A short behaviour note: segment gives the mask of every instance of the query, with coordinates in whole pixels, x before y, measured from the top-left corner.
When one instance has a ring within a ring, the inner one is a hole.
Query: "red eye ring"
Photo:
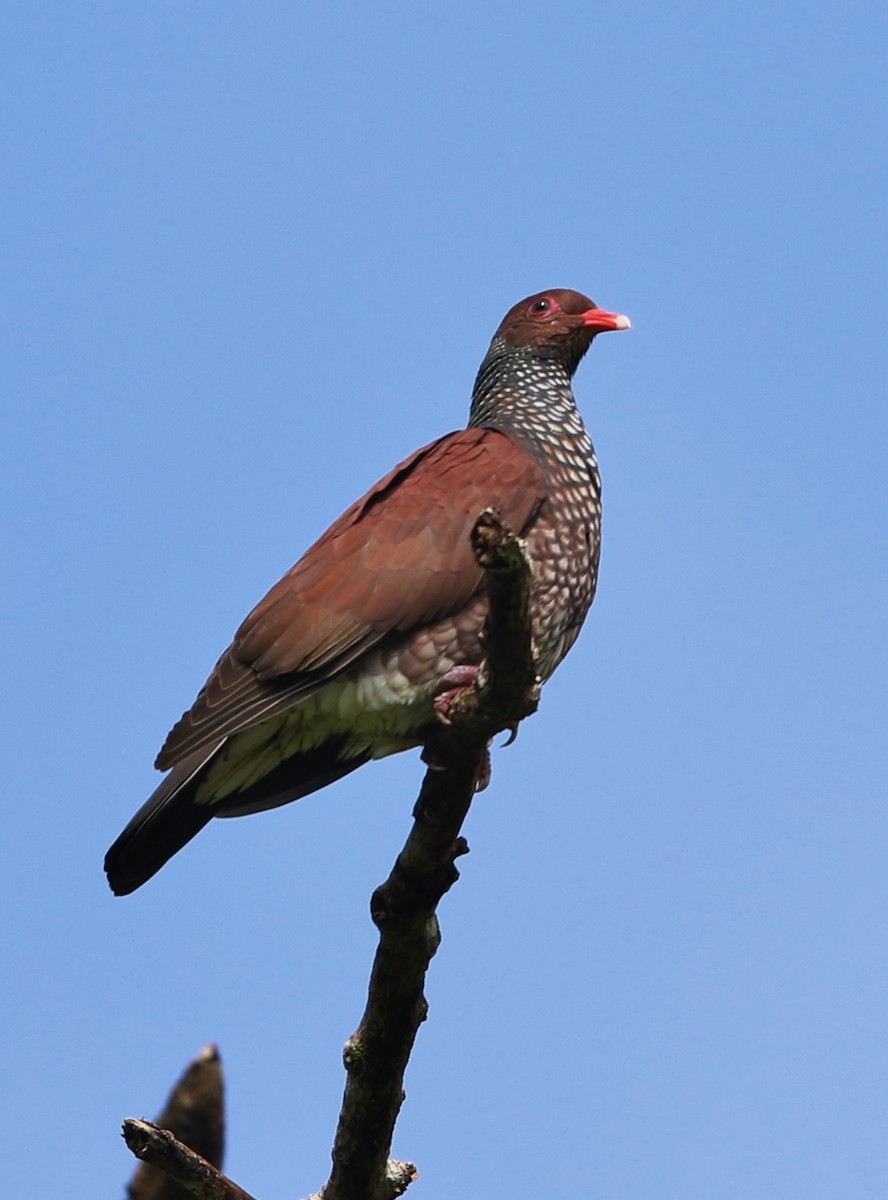
[[[533,318],[542,318],[548,315],[555,305],[553,301],[547,297],[542,297],[533,301],[529,307],[528,311],[528,315]]]

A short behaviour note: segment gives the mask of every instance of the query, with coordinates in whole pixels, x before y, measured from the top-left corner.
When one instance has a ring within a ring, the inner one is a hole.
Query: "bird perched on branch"
[[[602,309],[572,289],[552,289],[520,301],[504,317],[477,374],[467,428],[448,434],[406,458],[336,521],[246,618],[194,702],[171,730],[155,763],[168,774],[107,852],[104,867],[115,894],[129,894],[148,880],[212,818],[250,814],[301,798],[375,758],[421,745],[455,690],[471,682],[483,658],[482,634],[487,608],[484,579],[470,548],[470,531],[481,510],[494,507],[508,526],[524,538],[533,569],[532,622],[539,676],[548,679],[573,644],[595,594],[600,546],[600,482],[594,450],[571,391],[571,378],[597,333],[630,328],[628,318]]]

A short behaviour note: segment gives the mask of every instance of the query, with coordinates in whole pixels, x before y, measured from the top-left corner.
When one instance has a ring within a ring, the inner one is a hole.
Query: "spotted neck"
[[[473,392],[469,422],[470,426],[495,428],[537,448],[549,446],[553,440],[567,436],[580,442],[583,451],[593,456],[592,444],[581,418],[571,388],[571,374],[561,360],[543,358],[530,350],[514,347],[496,337],[479,370]]]

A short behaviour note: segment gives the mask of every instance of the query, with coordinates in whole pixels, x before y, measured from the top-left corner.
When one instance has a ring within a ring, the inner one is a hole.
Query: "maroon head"
[[[597,333],[631,328],[628,317],[601,309],[588,297],[569,289],[549,289],[522,300],[507,313],[495,336],[510,346],[528,350],[539,357],[562,360],[571,375]]]

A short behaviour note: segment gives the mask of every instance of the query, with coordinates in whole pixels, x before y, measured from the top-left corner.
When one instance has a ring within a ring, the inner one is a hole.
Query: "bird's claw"
[[[486,789],[490,783],[491,777],[491,761],[489,749],[485,749],[474,784],[474,791],[476,794]]]

